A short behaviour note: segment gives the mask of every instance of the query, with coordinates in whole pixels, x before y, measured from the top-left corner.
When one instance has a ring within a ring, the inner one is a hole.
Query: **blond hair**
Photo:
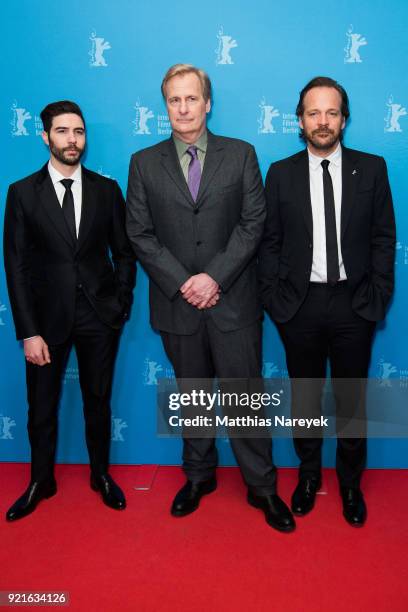
[[[191,73],[195,74],[198,78],[201,85],[203,97],[206,103],[211,99],[211,82],[206,72],[190,64],[184,64],[180,63],[174,65],[169,68],[164,77],[161,86],[161,91],[164,99],[166,99],[166,87],[169,80],[176,76],[182,76]]]

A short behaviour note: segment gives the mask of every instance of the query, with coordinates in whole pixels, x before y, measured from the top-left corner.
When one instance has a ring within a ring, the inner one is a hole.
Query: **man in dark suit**
[[[361,526],[366,520],[366,508],[360,485],[366,458],[364,391],[376,321],[382,320],[393,290],[394,271],[395,226],[392,200],[385,162],[381,157],[349,149],[339,144],[349,113],[347,93],[336,81],[326,77],[317,77],[307,84],[300,94],[297,114],[308,149],[271,165],[266,180],[267,216],[265,232],[259,253],[259,276],[261,296],[265,309],[276,323],[285,347],[289,375],[293,380],[292,412],[296,416],[319,416],[321,392],[328,359],[335,387],[337,410],[337,445],[336,466],[342,498],[344,516],[351,525]],[[294,437],[295,448],[300,460],[299,481],[292,498],[292,511],[297,515],[304,515],[312,509],[321,483],[321,429],[311,437]]]
[[[114,364],[122,325],[128,317],[135,280],[134,257],[125,232],[125,210],[123,197],[117,183],[81,167],[80,160],[85,148],[85,122],[80,108],[72,101],[50,103],[41,113],[44,128],[43,139],[50,150],[50,160],[40,171],[11,185],[8,192],[4,227],[4,256],[9,294],[17,336],[24,344],[29,411],[28,430],[31,447],[31,481],[26,491],[7,512],[6,519],[12,521],[24,517],[35,509],[40,500],[56,494],[54,466],[57,437],[57,410],[63,373],[71,347],[76,349],[86,425],[86,439],[90,460],[92,488],[101,493],[104,503],[115,509],[125,509],[125,499],[122,492],[108,473],[111,419],[110,400]]]
[[[232,379],[261,378],[261,308],[257,295],[255,255],[263,229],[265,214],[264,192],[254,148],[243,141],[215,136],[206,130],[206,116],[211,106],[211,84],[205,72],[187,64],[178,64],[169,69],[163,80],[162,89],[173,131],[170,139],[135,154],[131,158],[127,200],[127,230],[134,250],[150,277],[150,310],[152,327],[160,332],[165,350],[174,368],[177,379],[211,379],[215,376]],[[271,526],[283,531],[293,531],[294,523],[290,511],[276,493],[276,470],[272,462],[270,438],[231,438],[231,444],[248,490],[248,502],[263,510],[267,521]],[[202,496],[215,490],[217,455],[214,438],[184,437],[183,465],[187,481],[174,500],[171,511],[174,516],[184,516],[197,509]]]

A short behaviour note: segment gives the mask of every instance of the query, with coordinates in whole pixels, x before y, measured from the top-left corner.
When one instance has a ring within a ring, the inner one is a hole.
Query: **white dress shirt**
[[[340,240],[341,220],[342,178],[342,152],[340,142],[335,151],[325,158],[315,156],[308,148],[309,164],[310,190],[313,224],[313,256],[310,282],[316,282],[327,283],[326,238],[323,181],[323,169],[320,163],[326,158],[330,162],[328,168],[332,180],[333,186],[335,206],[336,228],[340,276],[340,280],[347,280],[342,257]]]
[[[61,184],[61,180],[68,178],[74,181],[73,182],[71,189],[73,195],[75,215],[76,234],[78,238],[81,215],[82,203],[82,177],[81,164],[78,167],[70,177],[64,177],[52,164],[49,160],[48,166],[48,170],[57,195],[58,200],[62,208],[63,199],[66,191],[65,187]]]

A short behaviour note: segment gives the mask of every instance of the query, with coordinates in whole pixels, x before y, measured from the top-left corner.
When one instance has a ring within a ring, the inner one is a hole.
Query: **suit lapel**
[[[97,198],[96,187],[94,179],[86,168],[82,167],[82,199],[81,216],[77,246],[77,252],[81,249],[92,227],[97,208]]]
[[[305,224],[311,241],[313,240],[313,223],[310,190],[309,165],[309,160],[307,152],[307,149],[303,150],[293,160],[296,166],[294,174],[293,183],[295,187],[297,195],[297,200],[300,204]]]
[[[72,247],[74,246],[73,239],[68,228],[61,206],[59,202],[50,176],[48,170],[48,163],[40,171],[38,177],[36,186],[41,205],[47,214],[56,229],[68,244]]]
[[[360,178],[360,171],[358,170],[357,161],[353,156],[351,151],[343,146],[342,151],[342,192],[341,215],[341,239],[343,237],[349,221],[354,204],[357,185]]]
[[[204,166],[202,173],[199,190],[197,198],[197,205],[199,205],[200,201],[211,183],[214,175],[224,159],[224,152],[223,147],[219,139],[210,132],[208,130],[208,138]]]
[[[199,205],[209,186],[215,173],[218,169],[224,158],[223,147],[219,140],[212,133],[208,131],[207,151],[206,152],[204,166],[202,173],[199,190],[196,203],[193,199],[182,171],[175,146],[172,138],[164,142],[161,154],[161,162],[164,168],[174,182],[180,190],[191,206]]]
[[[175,145],[172,138],[164,142],[161,152],[161,162],[162,166],[187,200],[193,207],[195,204],[190,192],[182,171],[178,157]]]

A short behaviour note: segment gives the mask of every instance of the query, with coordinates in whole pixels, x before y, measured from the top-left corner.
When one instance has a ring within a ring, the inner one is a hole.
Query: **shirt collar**
[[[53,185],[62,180],[66,178],[70,178],[75,182],[81,183],[82,175],[81,168],[82,168],[80,164],[78,167],[70,177],[65,177],[52,165],[51,160],[48,163],[48,171],[50,175]]]
[[[177,154],[179,159],[181,159],[191,145],[182,141],[173,135],[173,139],[176,147]],[[204,130],[203,134],[199,137],[195,143],[193,143],[201,152],[206,153],[208,137],[207,130]]]
[[[327,159],[329,162],[337,167],[341,167],[341,163],[342,153],[341,144],[339,143],[337,147],[334,152],[333,152],[328,156],[324,158],[314,155],[308,148],[307,150],[309,158],[309,164],[312,170],[316,170],[320,166],[323,159]]]

